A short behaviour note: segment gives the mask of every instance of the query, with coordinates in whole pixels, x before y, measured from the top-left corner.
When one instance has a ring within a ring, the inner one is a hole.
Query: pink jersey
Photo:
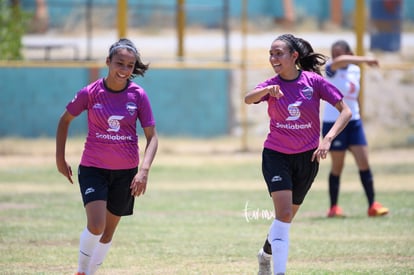
[[[88,110],[88,132],[81,161],[81,165],[114,170],[123,169],[129,169],[137,167],[139,162],[138,139],[136,131],[136,125],[138,119],[142,128],[156,125],[155,122],[149,100],[144,90],[134,82],[129,82],[126,89],[121,92],[114,92],[105,87],[103,79],[99,79],[80,90],[71,102],[66,106],[68,112],[74,116],[78,116],[83,110]]]
[[[271,85],[279,85],[281,90],[284,94],[283,98],[277,99],[268,95],[264,96],[261,101],[268,101],[268,114],[270,118],[270,131],[264,143],[264,147],[279,152],[287,154],[295,154],[311,150],[318,147],[320,136],[320,100],[322,99],[334,105],[343,97],[339,90],[328,81],[321,76],[315,73],[306,71],[302,71],[297,79],[290,81],[284,80],[278,76],[269,79],[257,85],[257,88],[262,88]]]

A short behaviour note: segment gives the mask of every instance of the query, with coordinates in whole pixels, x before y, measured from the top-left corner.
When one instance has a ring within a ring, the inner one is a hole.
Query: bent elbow
[[[344,116],[346,120],[347,123],[351,120],[352,116],[352,112],[348,107],[344,112]]]
[[[352,112],[350,108],[348,106],[347,111],[347,117],[349,121],[352,117]]]
[[[244,99],[245,104],[252,104],[253,102],[250,97],[246,96]]]

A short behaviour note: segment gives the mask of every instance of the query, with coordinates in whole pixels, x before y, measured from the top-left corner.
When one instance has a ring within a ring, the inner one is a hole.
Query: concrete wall
[[[157,122],[157,129],[160,134],[174,136],[209,137],[229,134],[231,117],[229,96],[231,71],[227,69],[150,69],[143,78],[139,77],[134,80],[146,90],[149,96]],[[29,66],[10,67],[0,66],[0,116],[2,120],[0,127],[0,137],[12,136],[29,137],[54,136],[58,120],[66,105],[78,90],[90,82],[91,69],[83,67],[35,67]],[[86,131],[86,115],[82,114],[79,118],[75,119],[70,128],[70,135],[84,135]],[[96,76],[106,76],[106,68],[99,68]]]

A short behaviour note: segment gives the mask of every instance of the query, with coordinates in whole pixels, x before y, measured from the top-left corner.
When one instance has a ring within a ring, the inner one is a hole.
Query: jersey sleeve
[[[140,100],[139,104],[138,113],[138,118],[140,122],[141,127],[143,128],[148,127],[155,126],[155,119],[153,114],[151,105],[148,97],[144,90],[141,90]]]
[[[271,85],[275,85],[275,77],[268,79],[267,80],[256,85],[255,89],[259,89],[264,88]],[[269,97],[270,97],[269,94],[264,95],[259,101],[255,102],[255,104],[257,104],[264,101],[268,101]]]
[[[85,110],[87,109],[88,105],[88,91],[86,87],[80,90],[75,96],[72,100],[72,101],[67,104],[66,108],[69,113],[74,116],[77,116]]]
[[[334,76],[336,73],[336,71],[332,70],[332,62],[329,62],[326,66],[326,76],[330,78],[334,77]]]
[[[320,76],[318,76],[320,98],[325,101],[334,106],[343,98],[343,94],[331,83],[327,80]]]

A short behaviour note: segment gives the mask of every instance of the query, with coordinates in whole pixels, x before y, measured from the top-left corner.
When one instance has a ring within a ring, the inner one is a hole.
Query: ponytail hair
[[[130,77],[130,80],[134,78],[138,75],[144,76],[144,74],[149,67],[149,65],[142,62],[141,57],[137,49],[133,43],[133,42],[128,39],[124,38],[121,38],[121,39],[110,46],[108,58],[110,59],[112,58],[114,54],[116,54],[119,49],[126,49],[131,52],[135,55],[136,60],[133,71]]]
[[[291,53],[298,52],[298,57],[295,62],[297,66],[301,69],[305,71],[309,71],[314,72],[322,76],[320,68],[326,63],[327,57],[324,55],[319,53],[315,53],[310,43],[304,39],[296,37],[291,34],[283,34],[276,38],[275,41],[278,40],[284,41],[288,47]]]

